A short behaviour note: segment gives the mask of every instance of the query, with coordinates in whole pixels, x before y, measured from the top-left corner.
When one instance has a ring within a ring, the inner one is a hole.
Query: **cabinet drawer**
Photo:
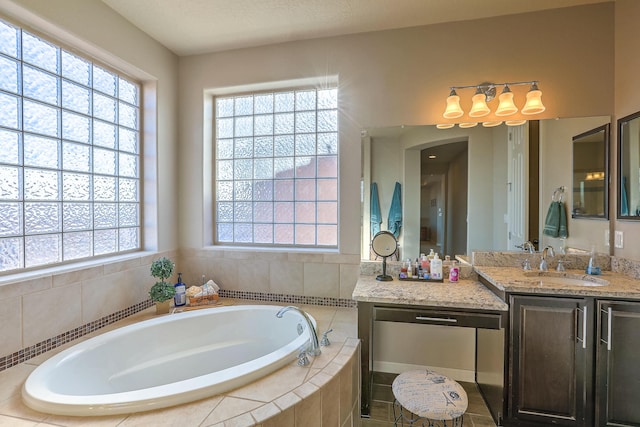
[[[374,308],[374,320],[379,321],[384,321],[425,324],[451,326],[468,327],[488,329],[499,329],[503,328],[502,321],[502,315],[493,313],[465,312],[441,310],[408,309],[377,307]]]

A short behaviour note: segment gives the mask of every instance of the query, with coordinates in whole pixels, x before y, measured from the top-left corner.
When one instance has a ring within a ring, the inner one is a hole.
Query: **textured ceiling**
[[[474,19],[600,2],[605,0],[337,0],[101,0],[132,23],[178,55],[186,55],[227,50],[297,40],[448,22]]]

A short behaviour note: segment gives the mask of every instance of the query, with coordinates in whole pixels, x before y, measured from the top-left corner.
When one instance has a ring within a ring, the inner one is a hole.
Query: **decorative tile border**
[[[113,323],[152,306],[154,302],[147,300],[101,318],[36,344],[22,349],[9,355],[0,357],[0,372],[55,348],[95,331],[103,327]]]
[[[349,299],[322,297],[305,296],[282,294],[275,294],[259,292],[232,290],[219,289],[219,294],[221,297],[251,300],[300,304],[305,304],[323,306],[341,307],[352,308],[356,307],[356,301]]]
[[[0,356],[0,372],[74,340],[150,307],[154,304],[151,300],[147,300],[71,330],[13,353],[6,356]],[[343,307],[352,308],[356,307],[356,301],[348,299],[277,294],[247,291],[227,290],[220,289],[219,293],[221,297],[262,301],[296,304],[305,304],[322,306]]]

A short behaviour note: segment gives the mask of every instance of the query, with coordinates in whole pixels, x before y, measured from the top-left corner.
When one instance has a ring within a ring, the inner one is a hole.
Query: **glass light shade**
[[[484,127],[493,127],[498,126],[503,123],[501,122],[503,121],[486,121],[488,122],[483,122],[482,125]]]
[[[477,126],[478,123],[476,122],[467,122],[463,123],[460,123],[459,126],[461,128],[469,128]]]
[[[453,125],[455,124],[449,123],[445,124],[437,124],[436,127],[438,129],[449,129],[455,126]]]
[[[461,117],[464,113],[460,105],[460,97],[454,93],[456,91],[452,91],[451,95],[448,97],[446,102],[447,104],[443,117],[448,119],[452,119]]]
[[[526,101],[525,106],[521,109],[522,114],[529,115],[541,113],[545,110],[545,106],[543,104],[541,99],[542,93],[539,89],[531,89],[526,95]]]
[[[495,113],[495,115],[500,117],[515,114],[518,110],[513,101],[513,96],[514,96],[512,92],[505,89],[499,96],[499,105]]]
[[[469,112],[469,117],[482,117],[489,114],[490,110],[486,102],[486,96],[484,93],[480,93],[476,92],[476,93],[472,98],[472,102],[473,102],[471,110]]]
[[[526,120],[509,120],[504,123],[508,126],[518,126],[526,123]]]

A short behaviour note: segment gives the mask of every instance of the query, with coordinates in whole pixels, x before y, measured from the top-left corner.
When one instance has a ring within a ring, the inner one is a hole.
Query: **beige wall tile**
[[[268,402],[301,385],[304,381],[308,370],[297,366],[296,362],[292,362],[275,373],[262,378],[248,385],[229,392],[228,395],[239,398],[248,399],[261,402]],[[282,376],[283,371],[287,373]]]
[[[360,266],[351,264],[340,264],[340,287],[339,296],[340,298],[351,299],[359,274],[360,270]]]
[[[87,281],[82,282],[82,306],[83,310],[82,323],[88,323],[113,313],[140,302],[139,295],[143,293],[143,289],[137,281],[137,275],[126,272],[122,272]]]
[[[238,280],[240,289],[249,290],[256,292],[269,292],[269,278],[270,264],[268,261],[260,260],[243,260],[238,265]]]
[[[208,258],[205,266],[207,270],[199,275],[206,274],[207,279],[213,279],[222,289],[237,290],[251,290],[242,287],[242,284],[238,284],[238,266],[241,261],[224,258]]]
[[[327,297],[337,298],[339,295],[339,264],[304,263],[304,295],[308,296]]]
[[[82,324],[82,300],[80,283],[70,286],[53,288],[42,292],[23,296],[23,347],[29,346],[75,328]]]
[[[0,300],[0,306],[2,306],[2,310],[0,310],[0,323],[2,327],[0,330],[0,357],[8,355],[23,348],[22,339],[22,306],[20,297],[14,297]]]
[[[226,395],[205,420],[202,425],[209,425],[228,420],[251,411],[262,405],[262,403],[249,400],[235,398]]]
[[[307,397],[295,406],[295,426],[314,427],[321,427],[321,394],[317,392]]]
[[[22,363],[0,372],[0,396],[0,403],[12,397],[21,396],[21,389],[24,382],[29,375],[35,368],[35,366]]]
[[[97,266],[58,273],[53,275],[53,286],[66,286],[73,283],[78,283],[84,280],[89,280],[101,277],[104,275],[104,270],[102,265]]]
[[[321,397],[322,401],[321,405],[322,415],[322,426],[335,426],[339,425],[340,405],[340,382],[338,377],[335,377],[321,388]]]
[[[16,297],[36,292],[39,292],[52,287],[52,277],[47,275],[38,277],[0,285],[0,299],[6,299]]]
[[[350,416],[353,398],[353,388],[352,371],[353,359],[344,365],[338,376],[340,384],[340,420],[344,420]]]
[[[222,399],[221,395],[207,399],[204,399],[154,411],[138,413],[127,417],[118,427],[138,426],[171,427],[178,425],[185,426],[193,426],[200,425],[206,418],[211,411]]]
[[[251,413],[256,422],[261,423],[267,420],[280,414],[281,410],[273,403],[271,402],[255,409]]]
[[[295,425],[295,409],[292,407],[288,409],[283,411],[277,415],[269,419],[264,421],[262,424],[263,427],[300,427]]]
[[[134,269],[141,265],[140,258],[130,259],[126,260],[107,263],[104,264],[103,269],[104,267],[103,273],[106,275],[123,271]]]
[[[303,276],[303,264],[295,262],[281,262],[272,262],[270,266],[269,276],[270,280],[270,293],[279,294],[304,295]]]

